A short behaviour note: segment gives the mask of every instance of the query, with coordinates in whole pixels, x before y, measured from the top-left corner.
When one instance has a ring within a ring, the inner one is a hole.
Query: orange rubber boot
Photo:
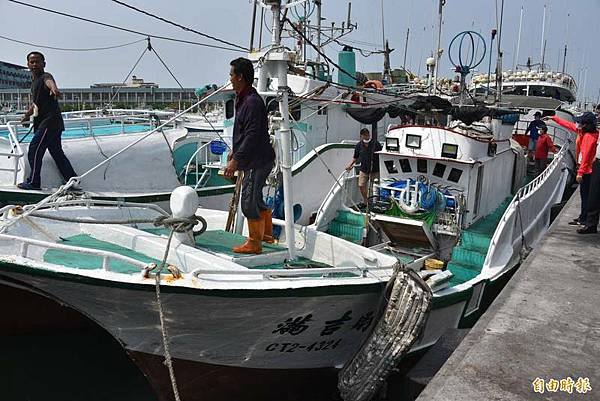
[[[234,253],[255,254],[262,254],[262,240],[264,233],[264,222],[262,218],[258,219],[247,219],[248,223],[249,237],[245,243],[232,249]]]
[[[272,244],[275,242],[273,235],[272,212],[271,209],[265,209],[260,212],[261,217],[264,222],[264,234],[261,240],[267,243]]]

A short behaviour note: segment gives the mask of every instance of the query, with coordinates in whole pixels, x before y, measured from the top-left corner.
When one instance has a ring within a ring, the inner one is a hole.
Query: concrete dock
[[[468,400],[565,400],[574,399],[600,400],[600,234],[582,235],[576,233],[576,227],[567,224],[578,215],[580,204],[579,191],[576,191],[551,227],[549,233],[529,256],[493,304],[477,323],[419,397],[417,401]]]

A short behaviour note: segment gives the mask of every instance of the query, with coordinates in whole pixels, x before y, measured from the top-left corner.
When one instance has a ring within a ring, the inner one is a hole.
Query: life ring
[[[365,88],[379,89],[383,89],[384,87],[381,81],[377,80],[368,80],[364,85]]]

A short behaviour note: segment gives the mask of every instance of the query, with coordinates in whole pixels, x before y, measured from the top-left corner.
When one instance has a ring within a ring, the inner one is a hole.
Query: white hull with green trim
[[[172,243],[166,260],[183,274],[179,279],[165,271],[161,277],[161,294],[172,358],[221,366],[262,369],[308,369],[341,367],[355,354],[377,322],[384,290],[397,262],[395,258],[365,249],[333,236],[310,229],[298,228],[296,235],[299,260],[291,264],[286,263],[287,251],[283,245],[265,245],[262,255],[238,255],[231,252],[231,246],[243,243],[243,236],[222,231],[227,215],[223,212],[198,209],[207,222],[207,230],[196,238],[195,246]],[[94,200],[85,205],[67,206],[81,202],[64,201],[41,210],[5,228],[0,235],[0,280],[3,284],[29,290],[70,307],[93,320],[122,343],[128,351],[161,356],[164,352],[161,341],[161,326],[157,309],[154,274],[143,272],[152,263],[160,264],[168,241],[168,230],[154,227],[152,223],[139,223],[126,225],[77,223],[52,220],[46,217],[103,221],[128,220],[153,220],[162,215],[159,210],[140,206],[94,206]],[[10,210],[5,216],[4,222],[16,218]]]
[[[352,173],[341,176],[342,185],[332,187],[319,210],[313,227],[356,243],[369,243],[373,249],[393,255],[419,272],[434,289],[433,307],[422,335],[412,351],[433,345],[446,329],[471,326],[494,298],[527,252],[541,239],[549,227],[551,207],[561,201],[574,162],[570,153],[574,145],[574,138],[566,131],[555,128],[553,138],[560,149],[545,170],[519,189],[513,189],[525,172],[523,154],[515,144],[509,142],[512,127],[495,122],[493,135],[470,134],[459,129],[437,127],[405,126],[393,127],[388,133],[384,150],[379,152],[381,177],[378,183],[378,194],[368,214],[356,207],[362,200],[358,187],[358,177]],[[416,212],[410,203],[425,201],[430,187],[445,196],[433,199],[443,198],[444,207],[430,212],[422,206]],[[365,221],[368,215],[368,238]],[[431,258],[439,259],[431,262],[425,260]]]

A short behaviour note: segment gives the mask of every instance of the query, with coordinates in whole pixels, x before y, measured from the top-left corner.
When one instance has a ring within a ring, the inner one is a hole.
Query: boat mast
[[[544,8],[543,19],[542,24],[542,28],[541,49],[541,65],[540,70],[543,71],[544,69],[545,47],[545,31],[546,15],[546,11],[547,7],[545,3]]]
[[[498,30],[497,53],[496,79],[496,95],[495,97],[496,101],[500,101],[502,93],[502,82],[503,74],[502,69],[503,53],[501,49],[501,42],[502,32],[503,18],[504,0],[501,1],[500,20]]]
[[[409,10],[407,18],[407,28],[405,44],[403,62],[403,67],[406,71],[407,70],[406,65],[407,52],[409,40],[410,28],[410,18],[411,6],[411,2],[409,2]]]
[[[433,77],[433,94],[436,95],[437,91],[437,79],[438,75],[439,61],[441,57],[441,41],[443,14],[443,8],[446,0],[439,0],[438,19],[438,30],[437,47],[435,53],[435,63]]]
[[[288,87],[287,79],[288,63],[290,56],[287,50],[281,46],[280,18],[281,0],[263,0],[266,4],[270,6],[273,14],[272,31],[272,42],[270,51],[264,56],[267,64],[271,64],[271,67],[265,66],[268,69],[275,72],[273,75],[277,78],[278,83],[279,110],[281,115],[279,135],[280,139],[282,154],[282,159],[280,165],[282,171],[284,194],[285,232],[289,259],[292,260],[296,258],[294,223],[293,202],[293,195],[291,181],[291,168],[292,164],[291,155],[291,134],[289,118]]]
[[[254,42],[255,29],[256,21],[257,1],[258,0],[253,0],[252,22],[251,27],[250,43],[249,48],[249,53],[253,52]],[[261,23],[262,25],[262,21],[261,19]]]
[[[567,18],[566,31],[567,31],[565,44],[564,48],[563,63],[562,73],[564,74],[566,70],[567,47],[568,46],[569,34],[569,21],[570,13],[567,14]]]
[[[521,38],[522,30],[523,10],[523,5],[521,6],[519,24],[517,45],[515,55],[513,61],[513,70],[516,70],[518,62],[518,60],[520,49]]]
[[[321,0],[315,0],[316,9],[317,15],[316,13],[317,23],[317,29],[316,38],[317,44],[316,44],[319,51],[316,56],[316,62],[318,66],[320,62],[321,40],[321,7],[322,3]]]

